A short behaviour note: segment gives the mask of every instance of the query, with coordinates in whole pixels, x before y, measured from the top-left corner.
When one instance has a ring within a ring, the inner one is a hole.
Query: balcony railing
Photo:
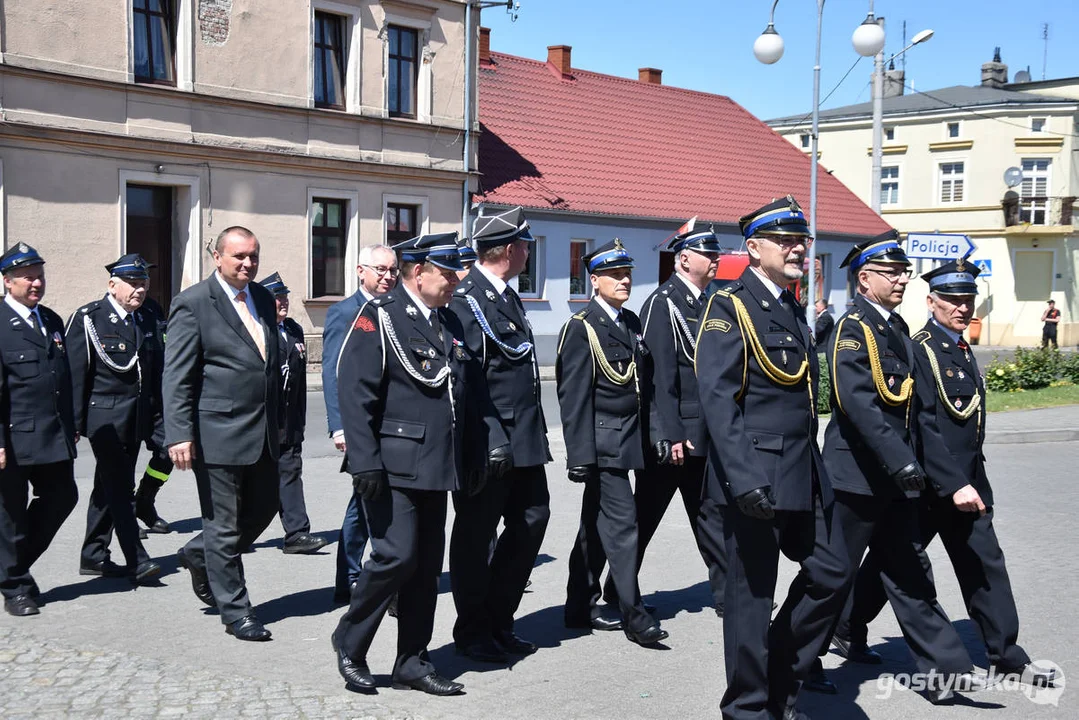
[[[1050,226],[1070,226],[1073,222],[1073,206],[1077,198],[1073,196],[1017,196],[1006,197],[1001,201],[1006,227],[1021,225]]]

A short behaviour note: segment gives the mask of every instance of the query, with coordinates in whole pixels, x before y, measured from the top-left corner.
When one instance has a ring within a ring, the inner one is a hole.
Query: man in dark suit
[[[172,531],[168,522],[159,516],[156,507],[156,495],[168,480],[174,467],[165,444],[163,414],[160,392],[154,396],[153,412],[155,417],[153,434],[146,442],[146,448],[151,454],[135,495],[135,512],[137,519],[144,523],[149,533],[166,534]],[[157,367],[163,367],[164,359],[164,345],[167,327],[167,317],[162,307],[152,298],[146,297],[140,310],[144,316],[148,315],[153,318],[157,326],[159,362]]]
[[[718,239],[710,228],[694,228],[690,222],[687,230],[676,235],[668,245],[675,254],[674,274],[645,301],[642,309],[643,335],[653,361],[653,400],[666,436],[672,440],[670,465],[659,467],[650,462],[637,475],[635,498],[638,526],[637,566],[639,571],[647,547],[676,491],[680,493],[692,533],[707,568],[715,611],[721,616],[723,611],[726,563],[721,512],[712,502],[702,513],[702,490],[705,472],[706,436],[699,406],[699,395],[694,363],[699,316],[707,300],[703,291],[715,275],[721,250]],[[609,603],[617,603],[617,595],[612,578],[608,575],[603,598]]]
[[[519,296],[507,283],[525,270],[533,241],[527,220],[519,207],[494,215],[480,215],[475,222],[472,236],[480,258],[458,287],[450,306],[464,328],[464,340],[470,354],[481,359],[487,386],[498,416],[490,419],[498,425],[490,438],[509,436],[509,446],[489,446],[488,480],[482,491],[473,496],[461,490],[453,494],[455,513],[450,549],[451,580],[457,615],[453,636],[459,653],[484,662],[506,662],[509,655],[532,654],[537,646],[514,635],[514,618],[539,551],[550,515],[549,496],[544,465],[550,458],[545,421],[540,403],[540,384],[533,337]],[[496,534],[501,519],[504,532]],[[493,552],[490,538],[496,537]]]
[[[428,656],[445,545],[447,492],[463,488],[478,490],[488,447],[478,404],[484,394],[481,370],[464,345],[461,325],[447,308],[460,271],[455,232],[420,236],[398,245],[402,281],[393,291],[364,304],[345,340],[338,365],[339,402],[347,447],[347,467],[363,504],[371,535],[372,552],[352,592],[350,605],[332,636],[339,672],[351,689],[370,692],[376,685],[365,658],[393,594],[399,592],[397,655],[392,674],[394,687],[442,695],[458,694],[464,686],[440,676]]]
[[[982,451],[985,435],[985,387],[974,356],[962,335],[973,317],[978,289],[975,280],[981,269],[963,259],[949,262],[921,276],[929,285],[928,306],[931,318],[914,337],[915,388],[919,402],[916,430],[918,436],[917,456],[929,479],[928,486],[918,501],[923,544],[927,545],[939,534],[952,562],[970,618],[978,625],[989,662],[996,675],[1012,675],[1029,684],[1044,687],[1055,681],[1055,671],[1037,667],[1018,643],[1019,619],[1003,555],[993,524],[995,506]],[[860,601],[852,610],[858,614],[847,619],[853,637],[866,637],[866,628],[888,601],[883,582],[893,583],[878,572],[871,576],[874,582],[859,585]],[[863,565],[880,569],[876,551],[870,551]]]
[[[564,620],[566,627],[605,630],[623,629],[628,639],[643,646],[652,646],[669,637],[641,601],[637,575],[637,518],[628,472],[645,468],[646,453],[654,452],[660,465],[670,461],[670,443],[659,435],[658,417],[650,398],[652,369],[639,318],[623,306],[631,294],[633,260],[617,238],[583,259],[595,293],[587,308],[571,317],[561,331],[556,362],[556,379],[567,457],[568,478],[585,486],[580,525],[570,557]],[[605,562],[610,564],[610,573],[618,595],[621,618],[605,616],[598,603],[601,597],[600,579]]]
[[[227,632],[242,640],[270,640],[270,633],[254,614],[247,592],[241,555],[278,513],[278,408],[280,388],[279,346],[275,339],[276,313],[272,294],[256,282],[260,246],[253,232],[235,225],[221,232],[212,250],[217,270],[208,278],[184,291],[174,299],[169,321],[163,381],[166,435],[170,456],[179,470],[194,469],[202,513],[203,531],[178,551],[179,563],[190,571],[194,593],[204,604],[217,607]]]
[[[898,242],[898,233],[892,230],[853,248],[840,266],[850,267],[858,290],[851,309],[837,324],[828,356],[831,373],[833,418],[826,431],[824,458],[836,492],[836,516],[847,544],[851,566],[856,570],[867,548],[871,548],[881,571],[889,578],[889,598],[920,673],[930,674],[927,696],[934,703],[952,699],[955,690],[978,690],[985,686],[974,674],[972,660],[936,597],[930,562],[925,553],[914,500],[925,486],[926,475],[917,459],[909,419],[918,412],[914,374],[914,352],[904,320],[896,313],[910,278],[910,263]],[[841,655],[853,660],[879,664],[880,656],[867,648],[865,631],[840,620],[833,639]],[[856,608],[864,601],[866,582],[872,582],[875,566],[862,566],[847,602]]]
[[[89,439],[96,463],[93,488],[87,510],[87,529],[80,560],[80,575],[128,575],[138,583],[159,575],[161,567],[151,560],[139,538],[134,496],[135,468],[140,445],[151,438],[162,418],[153,411],[160,406],[162,354],[156,319],[141,309],[149,288],[149,264],[138,254],[127,254],[105,268],[110,274],[106,296],[80,307],[70,318],[67,334],[74,400],[74,418],[77,431]],[[120,568],[109,559],[109,547],[114,529],[126,562],[126,569]]]
[[[78,436],[74,426],[70,369],[63,336],[63,319],[40,303],[46,288],[44,261],[32,246],[19,242],[0,256],[0,266],[6,294],[0,305],[0,587],[6,612],[14,616],[38,615],[39,588],[30,573],[31,566],[45,551],[78,500],[73,468]],[[27,503],[31,485],[34,497]]]
[[[299,324],[289,318],[289,289],[276,271],[259,283],[274,296],[277,323],[275,336],[279,347],[281,390],[279,408],[280,444],[278,466],[280,477],[280,507],[279,514],[284,532],[283,552],[287,554],[308,554],[316,552],[327,544],[326,539],[310,534],[310,522],[304,499],[302,474],[303,470],[302,449],[306,419],[306,388],[307,354],[303,331]]]
[[[808,676],[819,648],[825,644],[849,583],[848,560],[841,533],[832,520],[832,489],[816,441],[818,422],[814,397],[818,379],[817,355],[802,308],[786,286],[801,278],[806,245],[812,240],[802,209],[790,195],[739,219],[750,264],[738,280],[724,286],[710,298],[698,333],[696,360],[701,407],[709,440],[705,496],[726,508],[723,521],[729,567],[725,591],[724,642],[727,689],[720,704],[723,718],[804,718],[794,707],[800,682]],[[802,566],[774,621],[771,617],[780,553]]]
[[[819,348],[824,349],[828,347],[831,332],[834,326],[835,322],[831,312],[828,308],[828,302],[822,299],[818,299],[815,303],[816,317],[814,328],[814,339],[815,345]]]
[[[389,292],[397,283],[398,267],[395,252],[383,245],[366,246],[360,250],[357,271],[360,287],[354,294],[330,307],[326,315],[323,333],[322,373],[324,402],[326,409],[330,436],[337,450],[345,453],[346,445],[338,403],[337,363],[344,339],[363,304],[375,297]],[[353,493],[347,506],[338,542],[334,602],[346,603],[362,568],[362,557],[369,535],[366,519],[359,498]]]

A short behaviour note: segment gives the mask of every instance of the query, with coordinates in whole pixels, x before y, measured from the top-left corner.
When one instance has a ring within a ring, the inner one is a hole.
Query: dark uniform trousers
[[[728,564],[724,600],[724,651],[727,687],[720,704],[723,718],[763,720],[780,717],[795,704],[801,681],[808,675],[820,646],[826,643],[850,584],[850,565],[841,527],[835,521],[831,484],[816,443],[817,419],[812,395],[819,378],[816,351],[802,312],[790,300],[778,299],[752,269],[711,296],[697,338],[697,365],[701,407],[708,433],[708,461],[706,479],[706,513],[718,505],[724,512],[723,527]],[[736,499],[758,488],[770,488],[776,517],[770,519],[751,518],[739,509]],[[801,565],[774,620],[772,614],[780,554]]]
[[[292,318],[286,318],[276,331],[283,382],[279,407],[280,437],[280,451],[278,465],[280,477],[280,517],[286,543],[311,530],[304,497],[302,475],[303,468],[302,451],[306,421],[306,379],[307,359],[302,328]]]
[[[930,561],[926,553],[915,496],[902,494],[889,476],[916,459],[907,413],[916,413],[918,401],[912,389],[908,400],[886,405],[879,395],[885,391],[874,384],[883,383],[893,394],[902,392],[905,378],[913,375],[913,349],[904,324],[896,315],[893,327],[860,295],[855,298],[851,311],[838,322],[829,356],[833,380],[833,420],[826,431],[825,460],[836,490],[836,517],[844,532],[853,568],[857,568],[867,548],[879,559],[872,565],[858,569],[849,598],[836,626],[836,634],[859,642],[864,640],[849,623],[852,609],[868,601],[862,598],[874,575],[885,575],[888,597],[919,671],[951,673],[970,671],[974,664],[937,598]],[[870,374],[871,363],[867,356],[870,338],[877,349],[880,373],[876,379]]]
[[[64,521],[76,506],[78,494],[73,472],[73,459],[76,455],[70,372],[67,355],[62,342],[64,327],[60,316],[39,304],[38,310],[45,332],[23,320],[6,302],[0,299],[0,446],[6,450],[6,468],[0,471],[0,591],[6,599],[26,594],[37,588],[30,572],[31,565],[44,553]]]
[[[549,495],[544,464],[550,459],[534,350],[526,350],[534,341],[521,300],[510,287],[499,293],[486,275],[475,265],[458,287],[449,306],[461,322],[466,345],[473,356],[481,359],[487,388],[496,409],[488,435],[488,452],[506,437],[512,451],[514,466],[502,479],[489,481],[477,495],[454,492],[455,517],[450,543],[450,574],[457,616],[453,637],[460,646],[483,641],[494,633],[512,633],[514,618],[543,540],[550,516]],[[501,534],[497,532],[500,519],[504,528]]]
[[[357,316],[343,344],[338,367],[338,395],[347,446],[347,472],[385,471],[387,484],[375,499],[362,501],[370,533],[371,553],[356,581],[348,608],[333,634],[338,647],[355,662],[364,660],[393,595],[397,594],[398,651],[393,670],[393,680],[411,681],[435,672],[426,649],[431,639],[445,547],[447,492],[458,489],[486,462],[486,443],[478,443],[487,415],[493,412],[486,403],[481,371],[460,341],[463,332],[455,317],[445,309],[434,309],[428,322],[403,285],[369,302]],[[400,341],[382,341],[383,334]],[[490,533],[483,533],[485,543],[490,541]]]
[[[73,314],[67,330],[68,347],[74,349],[70,358],[73,381],[76,425],[88,436],[96,461],[93,487],[87,509],[87,525],[80,561],[83,567],[107,560],[114,530],[127,566],[133,568],[150,558],[140,539],[135,513],[135,465],[142,440],[150,441],[155,433],[164,435],[160,419],[160,382],[163,356],[158,323],[155,316],[140,309],[120,320],[107,296],[81,307]],[[136,356],[138,367],[122,372],[108,366],[105,360],[124,367]],[[91,339],[85,327],[91,325],[96,339]]]
[[[637,577],[638,535],[636,508],[628,472],[644,468],[649,435],[658,432],[655,410],[650,401],[651,365],[641,334],[640,320],[628,310],[622,309],[622,327],[618,327],[594,298],[585,310],[575,315],[563,328],[556,369],[568,467],[598,465],[598,477],[585,481],[579,530],[569,560],[569,574],[564,612],[567,625],[582,625],[600,614],[601,575],[605,560],[609,565],[625,628],[637,633],[655,623],[642,604]],[[630,361],[636,363],[638,376],[618,385],[601,369],[604,362],[616,373],[627,373]],[[599,364],[593,380],[593,362]],[[604,353],[602,358],[595,357],[596,351]]]
[[[643,334],[653,360],[654,403],[663,428],[663,435],[673,443],[688,440],[694,445],[694,451],[684,446],[684,464],[658,467],[652,462],[638,473],[635,491],[638,531],[637,567],[639,572],[647,548],[677,490],[680,496],[699,551],[706,565],[714,607],[723,608],[727,564],[722,521],[723,511],[712,501],[702,501],[706,462],[706,435],[699,405],[699,393],[694,366],[695,348],[694,344],[704,300],[691,293],[685,282],[675,274],[646,299],[642,310]],[[604,587],[604,596],[610,603],[617,600],[613,583],[609,577]]]
[[[914,338],[915,352],[916,388],[920,402],[918,415],[919,457],[930,479],[930,486],[916,501],[922,546],[926,546],[939,534],[954,568],[970,618],[978,625],[991,665],[1007,668],[1021,667],[1031,661],[1026,652],[1018,645],[1019,619],[1004,557],[994,529],[993,492],[986,474],[982,449],[984,438],[984,406],[957,418],[960,410],[970,410],[973,397],[979,394],[984,401],[984,385],[969,349],[959,345],[932,320]],[[864,639],[867,625],[878,615],[890,595],[895,593],[895,584],[888,575],[880,572],[881,559],[872,550],[864,561],[856,586],[856,599],[841,622],[854,638]],[[969,484],[978,492],[987,509],[985,516],[956,509],[951,494]]]

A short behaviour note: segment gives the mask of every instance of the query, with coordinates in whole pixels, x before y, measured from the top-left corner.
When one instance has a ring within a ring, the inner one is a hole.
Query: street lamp
[[[883,69],[887,63],[891,62],[911,48],[931,38],[935,32],[931,29],[926,29],[915,35],[912,42],[885,61],[882,52],[876,53],[873,81],[872,150],[871,181],[870,197],[872,209],[880,216],[882,203],[881,196],[882,155],[883,131]]]
[[[817,13],[811,135],[810,223],[810,232],[815,240],[817,233],[818,147],[818,129],[819,121],[822,19],[825,0],[817,0]],[[873,13],[873,0],[870,0],[867,18],[855,31],[852,37],[853,48],[861,55],[867,57],[880,53],[884,45],[884,32],[877,22]],[[780,0],[774,0],[771,8],[768,26],[755,42],[753,48],[755,57],[764,64],[773,64],[783,56],[784,44],[774,26],[774,12]],[[812,243],[808,249],[809,276],[807,286],[808,292],[807,315],[808,323],[812,326],[816,317],[816,244]]]
[[[468,220],[470,209],[469,175],[471,163],[472,115],[474,103],[473,98],[472,65],[474,53],[473,46],[476,38],[472,25],[472,8],[479,10],[495,7],[504,7],[512,22],[516,22],[520,7],[520,0],[465,0],[465,63],[464,102],[463,166],[465,174],[462,197],[462,238],[468,237],[469,229]]]

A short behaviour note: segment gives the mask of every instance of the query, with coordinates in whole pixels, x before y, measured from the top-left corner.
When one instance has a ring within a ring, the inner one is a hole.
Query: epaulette
[[[589,309],[587,308],[574,314],[572,318],[580,319],[583,320],[589,313]]]
[[[79,308],[78,313],[86,314],[99,308],[102,301],[100,300],[95,300],[90,302]]]
[[[457,294],[467,294],[474,286],[473,280],[467,278],[461,281],[456,291]]]
[[[930,338],[932,334],[927,330],[923,329],[917,333],[912,337],[912,341],[915,342],[920,343]]]
[[[736,280],[715,291],[714,294],[719,295],[722,297],[728,297],[732,294],[741,290],[744,286],[740,280]]]
[[[861,321],[862,319],[862,312],[859,310],[852,310],[847,313],[847,316],[854,320]]]
[[[393,297],[387,294],[376,297],[367,302],[377,307],[385,306],[393,302]]]

